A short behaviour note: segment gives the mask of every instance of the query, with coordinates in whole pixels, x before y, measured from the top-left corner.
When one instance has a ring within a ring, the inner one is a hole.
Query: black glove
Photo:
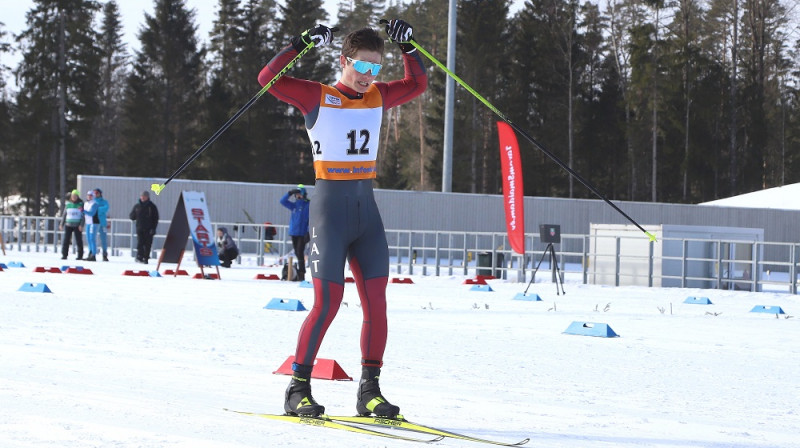
[[[311,43],[317,47],[322,47],[328,44],[332,41],[334,29],[328,27],[324,25],[316,25],[318,26],[305,31],[298,36],[294,37],[291,42],[293,47],[298,53],[302,51]]]
[[[291,197],[291,195],[295,195],[301,192],[300,191],[299,189],[298,189],[293,189],[288,192]]]
[[[387,22],[385,28],[391,42],[392,41],[397,42],[403,52],[408,53],[412,52],[416,49],[413,45],[409,43],[413,38],[413,29],[410,24],[400,19],[394,19]]]

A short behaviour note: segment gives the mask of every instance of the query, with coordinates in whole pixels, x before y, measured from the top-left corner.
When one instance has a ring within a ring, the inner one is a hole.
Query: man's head
[[[140,198],[142,202],[148,201],[150,197],[149,192],[146,190],[145,190],[140,194]]]
[[[94,192],[95,197],[102,197],[102,190],[100,188],[96,188],[95,187]]]
[[[80,192],[76,189],[73,189],[70,194],[70,199],[73,201],[75,201],[79,199]]]
[[[88,190],[86,194],[87,199],[89,199],[89,200],[93,199],[95,195],[94,190]]]
[[[359,93],[364,93],[371,85],[380,70],[384,48],[384,41],[374,29],[365,28],[352,32],[345,36],[340,57],[340,65],[342,72],[341,83]]]
[[[384,40],[381,38],[376,30],[367,27],[350,33],[345,36],[342,46],[342,56],[353,58],[359,50],[364,50],[376,52],[382,56],[384,49]]]

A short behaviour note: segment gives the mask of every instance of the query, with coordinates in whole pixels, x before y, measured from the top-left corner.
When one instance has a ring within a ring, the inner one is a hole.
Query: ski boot
[[[292,380],[286,390],[285,397],[284,409],[287,414],[316,417],[324,413],[325,408],[316,402],[311,394],[310,379],[311,371],[313,366],[303,365],[294,363]]]
[[[399,407],[391,404],[385,399],[381,393],[379,385],[380,367],[362,366],[362,377],[359,383],[356,408],[359,415],[368,416],[371,414],[381,417],[395,418],[400,412]]]

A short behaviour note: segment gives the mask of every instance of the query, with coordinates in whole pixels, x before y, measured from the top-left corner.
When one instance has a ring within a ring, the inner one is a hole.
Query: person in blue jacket
[[[306,189],[303,184],[299,184],[296,188],[289,191],[280,199],[280,203],[285,207],[291,211],[289,230],[289,234],[292,239],[292,243],[297,260],[298,269],[296,281],[301,281],[305,280],[305,247],[309,239],[309,201]],[[289,199],[293,197],[294,201]]]
[[[95,215],[97,226],[95,233],[99,234],[103,257],[103,261],[109,262],[107,248],[107,227],[108,225],[107,218],[109,207],[108,201],[103,196],[103,191],[99,188],[95,188],[94,193],[95,193],[94,197],[96,213]]]

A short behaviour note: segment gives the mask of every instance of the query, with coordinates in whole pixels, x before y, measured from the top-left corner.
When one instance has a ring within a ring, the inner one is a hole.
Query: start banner
[[[204,192],[183,191],[180,196],[168,231],[165,240],[159,263],[181,263],[187,238],[191,237],[196,259],[198,266],[219,266],[219,260],[212,225]]]

